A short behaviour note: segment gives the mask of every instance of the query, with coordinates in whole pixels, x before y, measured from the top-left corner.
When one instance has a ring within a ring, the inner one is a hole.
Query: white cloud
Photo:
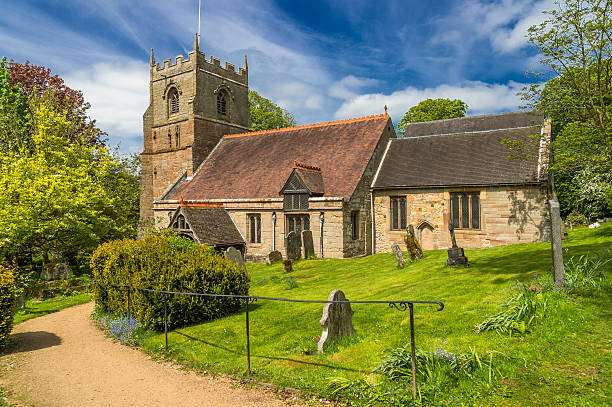
[[[432,88],[419,89],[410,87],[386,95],[379,93],[360,95],[342,104],[335,114],[337,119],[382,113],[385,105],[389,107],[389,113],[397,122],[409,108],[428,98],[438,98],[461,99],[468,104],[470,114],[482,114],[495,113],[504,111],[517,110],[521,102],[517,92],[521,90],[524,84],[511,81],[507,84],[490,84],[477,81],[456,85],[443,84]]]
[[[98,127],[108,133],[111,146],[120,142],[122,152],[140,152],[142,148],[142,116],[148,104],[148,90],[149,70],[148,63],[132,60],[126,60],[116,63],[100,63],[64,74],[65,83],[72,88],[82,91],[86,101],[92,105],[89,113],[92,118],[96,119]]]
[[[526,38],[528,28],[543,21],[547,17],[541,12],[554,8],[554,0],[504,0],[492,3],[479,0],[471,0],[466,2],[460,2],[456,10],[452,10],[447,16],[439,21],[440,33],[432,39],[432,43],[443,43],[460,47],[471,47],[475,40],[484,39],[488,40],[495,51],[503,53],[511,53],[529,45]]]
[[[380,81],[375,79],[356,77],[351,74],[332,84],[328,92],[329,96],[339,99],[348,100],[356,97],[359,91],[366,87],[377,85]]]

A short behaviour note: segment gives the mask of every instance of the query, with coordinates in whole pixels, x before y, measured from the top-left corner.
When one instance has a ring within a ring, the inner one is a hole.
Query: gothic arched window
[[[219,114],[226,115],[227,113],[227,97],[225,93],[220,91],[217,95],[217,111]]]
[[[175,87],[169,91],[168,96],[169,110],[170,114],[175,114],[179,112],[179,94]]]

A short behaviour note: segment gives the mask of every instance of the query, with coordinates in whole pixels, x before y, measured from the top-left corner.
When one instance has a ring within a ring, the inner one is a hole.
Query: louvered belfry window
[[[309,207],[308,200],[308,194],[302,193],[286,193],[284,196],[284,211],[307,211]]]
[[[170,114],[175,114],[179,112],[179,95],[176,89],[172,89],[170,93]]]
[[[217,95],[217,111],[219,114],[226,115],[227,113],[227,104],[225,95],[221,92]]]
[[[480,229],[480,207],[479,192],[466,192],[464,193],[452,193],[450,202],[451,204],[451,219],[454,227],[460,229]]]

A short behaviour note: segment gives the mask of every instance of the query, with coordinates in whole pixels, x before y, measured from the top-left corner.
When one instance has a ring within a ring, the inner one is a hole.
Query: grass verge
[[[585,296],[551,294],[546,306],[547,314],[529,329],[509,336],[492,331],[477,333],[475,328],[489,315],[494,315],[517,281],[523,282],[551,272],[550,243],[533,243],[466,251],[471,267],[447,268],[445,251],[427,251],[423,259],[402,269],[397,267],[393,254],[387,253],[356,259],[328,259],[299,261],[294,266],[294,283],[289,291],[281,265],[248,264],[252,295],[301,299],[325,299],[332,289],[342,289],[350,300],[438,300],[445,303],[445,311],[437,312],[431,307],[415,305],[416,347],[432,355],[441,343],[458,355],[477,354],[484,361],[497,360],[495,380],[489,379],[492,367],[485,368],[486,378],[477,383],[462,379],[453,387],[433,387],[428,390],[420,385],[421,396],[427,390],[431,395],[421,401],[392,396],[397,392],[403,397],[409,388],[393,388],[380,373],[372,373],[391,349],[401,348],[410,343],[409,314],[385,306],[354,305],[353,323],[358,334],[333,346],[320,356],[313,353],[322,330],[318,324],[322,310],[321,305],[261,301],[250,306],[251,364],[254,379],[326,397],[337,395],[355,405],[411,405],[459,405],[534,406],[542,405],[603,406],[612,404],[612,351],[612,271],[609,263],[603,272],[607,278],[601,288]],[[141,341],[145,351],[173,359],[189,367],[210,372],[244,375],[246,367],[245,314],[241,313],[213,321],[169,331],[169,352],[164,353],[164,333],[150,336]],[[565,259],[582,255],[595,256],[612,248],[612,224],[605,224],[598,229],[575,228],[563,242]],[[337,391],[338,385],[349,392]]]
[[[25,307],[17,311],[14,318],[14,323],[17,324],[25,321],[34,318],[49,314],[60,310],[69,307],[82,304],[91,301],[91,293],[78,293],[78,294],[67,296],[60,296],[48,299],[31,299],[27,301]]]

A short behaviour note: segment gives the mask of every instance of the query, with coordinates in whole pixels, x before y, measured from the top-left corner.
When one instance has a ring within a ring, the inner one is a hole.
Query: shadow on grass
[[[542,251],[550,252],[550,248],[536,248],[529,250],[523,249],[515,253],[501,254],[496,255],[492,254],[481,255],[480,253],[472,253],[470,258],[470,253],[466,250],[466,254],[470,260],[470,271],[485,274],[515,274],[524,272],[526,267],[537,269],[538,272],[544,273],[549,272],[552,265],[552,260],[550,256],[542,256]],[[610,247],[610,242],[602,242],[602,243],[579,245],[572,245],[567,247],[568,251],[563,250],[565,259],[578,255],[586,253],[599,253],[603,252]],[[491,281],[496,284],[502,284],[509,280],[501,277]]]
[[[277,357],[261,355],[255,353],[251,353],[251,357],[255,357],[263,359],[272,360],[287,361],[299,364],[313,366],[323,367],[340,370],[352,372],[361,372],[360,370],[339,366],[332,365],[321,363],[288,358],[281,357]],[[232,349],[216,344],[200,339],[178,331],[173,332],[177,334],[187,338],[187,339],[199,342],[210,346],[215,348],[220,349],[232,354],[239,355],[246,357],[246,353]]]
[[[36,331],[32,332],[29,332],[13,334],[10,337],[10,343],[4,354],[11,354],[34,351],[60,345],[62,343],[62,339],[56,335],[52,333],[44,331]]]

